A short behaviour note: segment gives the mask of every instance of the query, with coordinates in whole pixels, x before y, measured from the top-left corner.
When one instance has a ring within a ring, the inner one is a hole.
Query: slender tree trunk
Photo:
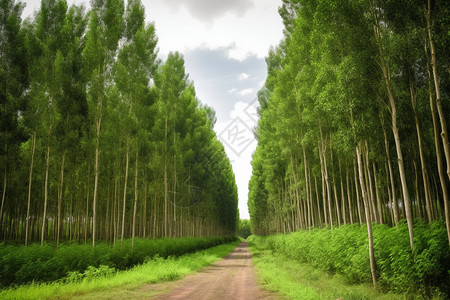
[[[165,130],[164,151],[164,236],[167,237],[169,232],[168,231],[168,196],[167,167],[167,140],[168,122],[168,118],[166,115],[165,122]]]
[[[377,173],[375,162],[372,162],[373,173],[374,179],[376,200],[377,204],[378,218],[379,224],[383,224],[383,213],[381,201],[379,194],[378,188]]]
[[[332,194],[331,187],[328,176],[327,163],[326,158],[326,154],[325,143],[323,139],[322,130],[320,126],[319,125],[320,131],[321,140],[322,148],[322,155],[323,165],[325,180],[327,191],[327,196],[328,208],[329,218],[330,222],[329,222],[331,229],[333,229],[333,225],[332,204],[332,198],[331,200]]]
[[[95,172],[94,185],[93,206],[93,210],[92,231],[92,246],[95,247],[96,227],[96,217],[97,195],[98,188],[99,166],[99,146],[100,134],[101,122],[101,118],[99,118],[96,123],[96,140],[95,161]]]
[[[419,218],[423,218],[422,203],[421,205],[419,188],[418,179],[418,175],[417,164],[415,160],[413,160],[414,175],[415,175],[414,181],[415,195],[416,195],[415,200],[417,208],[416,213],[416,217],[418,213],[418,216]],[[414,210],[413,211],[413,216],[414,214]],[[414,204],[413,207],[414,208]]]
[[[338,163],[339,165],[339,172],[340,184],[341,196],[342,214],[343,220],[343,224],[347,224],[347,220],[345,202],[345,195],[344,191],[342,174],[341,169],[341,165],[340,158]]]
[[[134,247],[135,232],[136,224],[136,213],[137,209],[138,193],[138,150],[136,150],[136,154],[135,173],[135,192],[133,214],[133,218],[132,237],[132,250]]]
[[[431,13],[431,0],[428,0],[428,7],[426,15],[427,26],[428,36],[431,53],[431,64],[434,83],[436,99],[435,99],[441,127],[441,135],[444,152],[447,164],[447,176],[450,181],[450,145],[448,135],[448,131],[446,123],[445,115],[444,111],[442,107],[442,101],[439,84],[439,79],[437,67],[437,61],[435,48],[433,40],[432,32]]]
[[[29,229],[29,220],[30,214],[31,198],[32,176],[33,173],[34,159],[36,140],[36,132],[33,132],[32,137],[32,148],[31,159],[29,177],[28,192],[27,211],[26,220],[25,241],[25,245],[26,247],[28,243]],[[1,223],[1,218],[3,209],[3,205],[6,188],[6,165],[5,168],[4,189],[3,193],[2,202],[2,206],[0,210],[0,225]]]
[[[426,165],[425,157],[423,152],[423,148],[420,127],[417,113],[416,104],[417,102],[414,87],[412,82],[410,79],[410,89],[411,101],[414,114],[418,143],[419,153],[421,165],[422,177],[424,189],[427,217],[428,222],[431,223],[433,218],[430,199],[429,188],[428,175]]]
[[[362,224],[363,222],[363,221],[360,204],[359,190],[358,181],[358,173],[356,164],[356,159],[354,159],[354,173],[355,187],[357,206],[359,223]]]
[[[450,245],[450,219],[449,198],[446,180],[444,171],[444,167],[442,154],[441,147],[439,141],[438,124],[436,112],[435,101],[434,102],[431,86],[431,75],[429,71],[429,98],[433,124],[434,138],[438,171],[441,187],[443,197],[446,226],[449,243]]]
[[[368,198],[369,202],[369,209],[371,213],[372,217],[371,219],[373,219],[377,224],[378,222],[378,218],[376,212],[374,191],[372,177],[370,169],[369,149],[367,140],[361,150],[362,152],[365,169],[366,179],[366,188],[370,189],[369,190],[368,192],[369,196]]]
[[[398,204],[395,188],[395,181],[393,173],[393,169],[390,157],[389,145],[387,137],[387,133],[385,129],[384,123],[384,119],[381,115],[380,118],[382,125],[384,137],[385,144],[385,148],[387,160],[389,173],[389,178],[391,189],[392,194],[391,203],[393,211],[394,225],[393,223],[394,226],[398,224],[399,219]]]
[[[353,218],[353,214],[351,202],[350,182],[348,167],[346,167],[346,181],[347,195],[348,207],[350,222],[352,224],[354,223]]]
[[[84,235],[85,245],[87,242],[87,236],[89,225],[89,203],[90,185],[90,162],[88,162],[88,170],[87,179],[88,179],[87,183],[86,202],[86,209],[85,222]]]
[[[334,168],[333,155],[333,151],[332,147],[331,138],[330,139],[330,150],[331,164],[332,180],[333,184],[333,188],[335,204],[335,208],[337,216],[337,223],[339,229],[341,225],[341,223],[340,206],[339,205],[337,192],[336,179]]]
[[[397,108],[392,91],[391,84],[391,76],[389,66],[385,62],[385,60],[381,41],[381,37],[379,25],[379,20],[375,19],[374,31],[376,40],[378,45],[380,60],[380,65],[384,78],[389,101],[389,106],[391,115],[392,123],[392,129],[396,146],[398,166],[400,175],[404,204],[406,217],[408,225],[411,249],[413,249],[414,243],[413,223],[410,197],[407,185],[406,175],[404,165],[404,161],[401,147],[401,143],[398,129],[397,124]]]
[[[7,179],[7,168],[6,164],[5,164],[3,188],[2,196],[2,200],[0,208],[0,230],[3,226],[2,227],[3,222],[3,212],[5,199],[6,195]]]
[[[61,166],[60,179],[58,190],[58,194],[57,213],[57,234],[56,232],[57,238],[57,243],[56,248],[59,249],[60,238],[61,224],[61,210],[63,194],[64,176],[64,169],[66,152],[65,149],[62,156]]]
[[[147,172],[145,172],[144,179],[144,192],[143,211],[143,216],[142,214],[143,222],[142,220],[143,225],[143,229],[142,238],[146,238],[147,236],[147,201],[148,187]]]
[[[126,144],[126,166],[125,170],[124,189],[123,199],[122,218],[121,238],[121,247],[123,246],[123,242],[125,229],[125,223],[126,207],[126,203],[127,183],[128,179],[129,159],[129,135],[127,135]]]
[[[319,226],[322,227],[322,220],[320,207],[319,192],[317,183],[317,179],[316,176],[314,176],[315,190],[317,206],[318,215],[319,219]]]
[[[48,194],[48,183],[49,167],[50,147],[50,145],[47,146],[46,161],[46,173],[45,177],[44,196],[44,206],[43,219],[41,233],[41,247],[44,243],[45,234],[46,216],[47,212]]]
[[[369,244],[369,255],[371,271],[373,286],[376,287],[376,280],[377,282],[376,273],[376,268],[374,254],[373,235],[372,230],[371,217],[369,212],[368,199],[368,195],[366,190],[365,183],[363,176],[363,164],[362,164],[360,151],[361,143],[356,148],[358,164],[360,184],[363,197],[363,201],[365,210],[366,221],[367,225]]]

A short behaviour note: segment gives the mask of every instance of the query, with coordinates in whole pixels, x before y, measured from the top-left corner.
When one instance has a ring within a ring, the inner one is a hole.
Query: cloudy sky
[[[277,45],[282,37],[282,21],[278,14],[278,8],[281,4],[281,0],[141,0],[146,9],[146,22],[154,22],[159,40],[159,55],[163,60],[170,51],[178,51],[184,55],[186,68],[190,79],[194,81],[198,97],[202,103],[209,105],[216,111],[217,120],[215,131],[222,142],[233,165],[239,192],[239,208],[241,218],[249,218],[247,204],[248,184],[251,174],[251,156],[256,146],[251,130],[256,125],[256,105],[255,101],[257,92],[263,84],[266,76],[266,65],[264,59],[271,45]],[[26,5],[25,15],[30,15],[40,6],[40,0],[25,0]],[[88,4],[88,0],[68,0],[69,4]]]

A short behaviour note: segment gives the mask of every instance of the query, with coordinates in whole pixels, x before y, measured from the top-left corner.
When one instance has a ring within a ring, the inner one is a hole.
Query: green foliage
[[[128,237],[154,238],[190,236],[225,236],[234,234],[237,221],[237,189],[230,162],[214,131],[215,114],[213,109],[202,105],[196,95],[194,85],[185,71],[183,55],[172,52],[163,63],[158,57],[158,39],[154,23],[145,24],[145,10],[141,0],[114,0],[92,0],[87,7],[69,4],[66,0],[42,0],[39,10],[26,20],[22,21],[24,3],[14,0],[1,0],[0,6],[0,179],[3,195],[0,207],[0,234],[3,241],[28,244],[38,240],[50,242],[64,240],[92,240],[93,248],[98,240],[111,242]],[[114,265],[131,265],[141,259],[130,254],[124,262],[117,261]],[[88,266],[75,259],[67,264],[81,264],[66,268],[83,270]],[[65,268],[60,268],[40,277],[56,278]],[[89,249],[81,250],[80,254],[69,254],[70,250],[62,249],[68,256],[89,255]],[[23,273],[24,282],[36,278]],[[41,250],[52,256],[52,250],[45,247]],[[111,257],[123,257],[122,253],[111,253]]]
[[[123,247],[108,245],[104,243],[100,243],[94,248],[87,244],[80,245],[76,244],[62,245],[58,251],[53,245],[47,244],[43,246],[36,244],[26,247],[0,244],[0,288],[14,284],[22,284],[32,282],[42,282],[53,281],[67,276],[67,281],[71,282],[88,279],[113,273],[115,269],[124,270],[142,263],[147,260],[156,257],[166,258],[172,256],[176,257],[231,241],[235,239],[231,237],[184,237],[186,238],[144,239],[136,239],[133,249],[130,240],[125,241]]]
[[[0,299],[28,299],[70,298],[82,295],[89,299],[110,298],[131,298],[142,299],[150,297],[139,287],[145,284],[177,279],[194,272],[221,259],[228,254],[238,245],[239,241],[225,244],[177,257],[172,256],[166,259],[157,256],[152,259],[148,259],[142,264],[127,270],[114,272],[112,268],[105,266],[101,266],[97,268],[91,267],[83,273],[79,272],[70,272],[68,276],[63,280],[49,283],[34,283],[17,287],[8,288],[0,291]],[[86,274],[92,274],[88,281],[86,278]]]
[[[385,294],[373,288],[370,284],[362,283],[359,284],[349,283],[345,278],[338,274],[330,274],[323,270],[312,265],[287,256],[281,253],[272,253],[272,251],[257,246],[259,242],[251,245],[250,249],[252,253],[252,261],[256,268],[256,272],[259,280],[265,289],[276,292],[290,299],[297,299],[301,300],[310,299],[318,300],[327,299],[353,299],[357,300],[364,299],[384,299],[388,300],[399,299],[405,299],[404,295],[396,295],[391,293]]]
[[[374,225],[373,229],[374,239],[374,249],[379,288],[385,291],[392,291],[398,293],[406,293],[412,295],[419,294],[425,297],[438,296],[444,297],[449,296],[450,282],[449,278],[450,262],[450,251],[446,234],[445,223],[438,221],[431,224],[415,223],[415,245],[414,252],[410,251],[408,230],[406,222],[402,222],[397,226],[392,228],[384,225]],[[305,263],[333,274],[337,273],[342,275],[348,284],[371,283],[367,238],[367,230],[365,225],[345,225],[338,229],[313,229],[309,231],[300,231],[285,235],[274,235],[265,237],[253,236],[249,239],[255,248],[260,250],[269,249],[274,253],[278,253],[301,263]]]
[[[239,220],[238,236],[242,237],[242,238],[246,239],[252,234],[250,226],[250,221],[246,219],[243,219]]]

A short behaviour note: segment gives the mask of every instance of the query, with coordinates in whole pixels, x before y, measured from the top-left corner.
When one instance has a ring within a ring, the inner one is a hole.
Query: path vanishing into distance
[[[177,286],[168,293],[159,296],[157,299],[190,299],[194,300],[207,299],[225,299],[229,300],[236,299],[277,299],[268,292],[261,289],[257,282],[253,267],[251,261],[251,256],[248,247],[248,242],[242,242],[229,255],[222,260],[206,268],[195,274],[186,277],[178,282]]]

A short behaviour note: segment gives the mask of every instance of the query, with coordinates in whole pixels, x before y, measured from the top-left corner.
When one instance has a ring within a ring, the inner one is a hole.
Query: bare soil
[[[57,299],[89,299],[103,300],[118,299],[122,300],[141,299],[173,299],[218,300],[222,299],[231,300],[246,299],[244,300],[261,299],[270,300],[283,298],[264,290],[258,285],[251,262],[251,256],[248,247],[248,242],[243,242],[233,250],[234,251],[222,260],[210,266],[203,269],[197,273],[189,275],[180,280],[165,282],[154,284],[147,284],[143,286],[127,285],[111,289],[106,294],[104,290],[68,297],[61,297]]]
[[[197,273],[179,281],[180,284],[168,293],[159,295],[157,299],[193,299],[197,300],[206,299],[225,299],[229,300],[238,299],[276,299],[276,297],[270,293],[261,289],[257,283],[253,267],[251,263],[251,256],[248,247],[248,242],[243,242],[235,248],[233,252],[222,260],[209,267],[208,267]]]

